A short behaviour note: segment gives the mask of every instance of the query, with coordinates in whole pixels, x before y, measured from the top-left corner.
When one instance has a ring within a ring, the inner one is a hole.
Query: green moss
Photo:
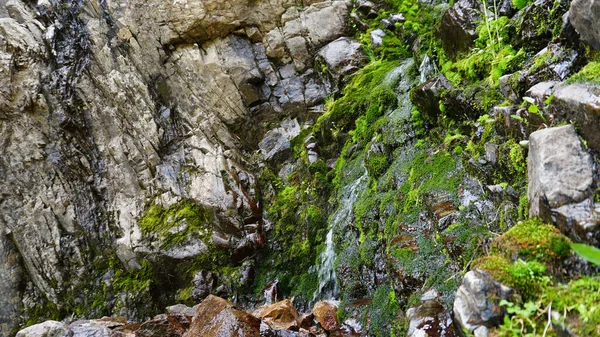
[[[359,116],[365,114],[364,120],[371,122],[389,109],[393,109],[396,103],[394,94],[385,84],[384,78],[392,69],[398,65],[398,61],[384,61],[378,60],[366,66],[354,75],[351,81],[344,89],[344,95],[333,103],[330,109],[322,116],[319,119],[315,125],[315,129],[325,131],[329,131],[333,123],[338,126],[343,131],[349,131],[354,125]],[[364,137],[369,134],[365,132],[356,137]]]
[[[416,157],[403,168],[408,175],[407,181],[398,189],[404,194],[404,202],[401,210],[406,214],[411,214],[415,215],[419,213],[423,194],[434,190],[447,191],[455,191],[461,178],[459,174],[452,174],[456,167],[456,162],[450,153],[444,152],[440,152],[431,156],[425,151],[417,153]]]
[[[529,0],[513,0],[512,2],[513,6],[516,10],[520,10],[526,7],[530,2]]]
[[[571,252],[569,245],[571,241],[563,235],[552,225],[544,224],[538,220],[534,219],[530,219],[519,223],[504,234],[496,239],[493,245],[494,249],[505,255],[506,257],[514,259],[521,258],[526,259],[534,259],[541,262],[545,262],[549,263],[561,261],[569,256]]]
[[[290,142],[290,147],[291,147],[294,158],[305,158],[306,156],[305,141],[307,137],[311,134],[312,129],[310,128],[306,128],[301,131],[299,135],[293,138]]]
[[[365,162],[365,166],[368,170],[369,174],[372,178],[377,178],[387,171],[389,165],[388,161],[387,156],[381,153],[376,153],[369,156]]]
[[[573,75],[567,79],[567,83],[600,83],[600,60],[595,62],[590,62],[576,74]]]
[[[140,227],[143,235],[147,238],[160,238],[162,248],[168,248],[180,245],[186,242],[191,237],[197,237],[207,241],[211,234],[211,224],[213,217],[213,212],[191,200],[184,200],[172,205],[166,209],[159,205],[150,205],[139,220]]]
[[[117,312],[122,308],[132,309],[137,307],[140,301],[146,301],[150,299],[149,295],[150,287],[152,283],[154,275],[152,266],[149,261],[143,260],[139,269],[133,268],[128,270],[118,269],[115,272],[112,284],[115,292],[122,295],[117,299],[117,303],[115,305],[114,311]]]
[[[508,17],[498,17],[497,19],[488,21],[477,28],[478,37],[475,42],[476,49],[464,58],[459,59],[454,62],[448,60],[442,63],[442,71],[451,82],[456,86],[460,86],[466,83],[471,83],[476,84],[480,81],[486,81],[495,89],[499,84],[499,79],[502,75],[516,71],[525,63],[527,56],[524,50],[516,50],[509,44],[505,42],[510,40],[510,21]]]
[[[377,337],[385,337],[390,336],[391,328],[399,324],[397,315],[400,309],[394,290],[389,286],[380,286],[375,292],[370,312],[370,323],[369,332]]]
[[[473,269],[479,269],[484,271],[491,275],[493,279],[503,284],[510,286],[514,285],[515,283],[509,271],[512,262],[503,256],[493,255],[488,256],[484,256],[478,259],[473,262]]]
[[[543,264],[536,261],[528,261],[518,260],[513,263],[508,259],[502,256],[496,255],[492,255],[482,257],[474,261],[473,268],[485,271],[492,276],[494,280],[517,290],[522,297],[526,299],[532,299],[536,297],[546,284],[550,282],[549,278],[545,276],[548,268]]]

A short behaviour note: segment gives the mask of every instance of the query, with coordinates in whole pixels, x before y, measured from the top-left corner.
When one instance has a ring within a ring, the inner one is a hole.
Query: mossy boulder
[[[571,255],[570,240],[562,234],[553,225],[545,224],[538,220],[531,219],[522,222],[518,224],[499,237],[495,239],[492,245],[492,249],[500,254],[513,261],[518,259],[529,260],[535,260],[547,263],[553,263],[560,262]]]

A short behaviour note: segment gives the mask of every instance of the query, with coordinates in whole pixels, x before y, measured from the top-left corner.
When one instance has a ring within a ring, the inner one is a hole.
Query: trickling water
[[[336,298],[339,294],[339,287],[334,266],[335,256],[333,237],[334,231],[339,225],[349,222],[353,215],[352,208],[354,203],[368,180],[368,174],[366,168],[361,166],[364,171],[362,175],[351,184],[342,188],[340,205],[336,211],[330,222],[329,230],[326,237],[326,246],[320,257],[320,262],[318,266],[318,272],[319,286],[313,296],[313,300],[322,299],[331,299]]]
[[[421,84],[425,82],[430,78],[438,73],[438,70],[436,65],[434,61],[427,55],[426,54],[422,62],[419,67],[420,77],[420,81],[419,83]]]

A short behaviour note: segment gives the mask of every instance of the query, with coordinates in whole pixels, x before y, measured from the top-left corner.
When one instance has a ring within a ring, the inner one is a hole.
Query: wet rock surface
[[[445,310],[444,306],[440,303],[439,293],[435,290],[430,290],[421,296],[420,302],[417,306],[408,309],[406,315],[409,322],[409,328],[407,332],[407,337],[431,336],[432,337],[454,337],[459,335],[455,330],[451,313]]]
[[[439,31],[439,34],[442,41],[444,50],[452,58],[457,58],[459,54],[467,52],[474,42],[477,37],[475,22],[480,19],[482,11],[481,2],[470,0],[461,0],[457,2],[443,15]]]

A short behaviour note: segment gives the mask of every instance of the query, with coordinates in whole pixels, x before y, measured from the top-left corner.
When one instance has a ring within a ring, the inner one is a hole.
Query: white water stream
[[[335,259],[335,255],[333,238],[334,230],[339,226],[347,223],[352,220],[353,212],[353,205],[359,195],[364,189],[368,180],[368,174],[366,168],[361,165],[364,171],[362,175],[352,183],[342,188],[341,195],[341,203],[331,219],[329,226],[329,230],[326,237],[326,247],[320,257],[320,262],[318,265],[318,274],[319,286],[313,296],[313,300],[324,299],[335,299],[339,294],[339,287],[334,266]]]

